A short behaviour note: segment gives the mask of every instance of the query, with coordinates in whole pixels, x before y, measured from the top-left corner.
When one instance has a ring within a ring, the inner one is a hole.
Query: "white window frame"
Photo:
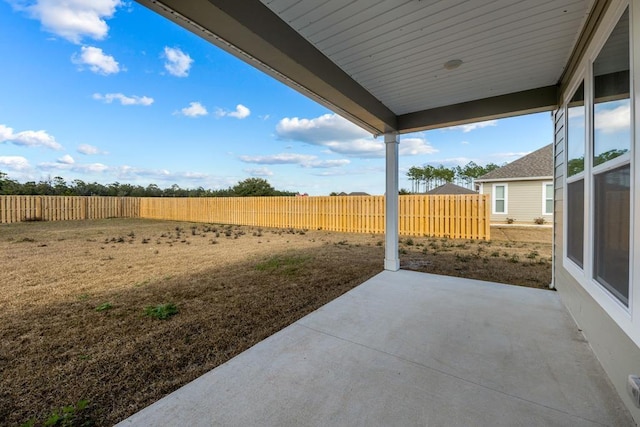
[[[508,183],[497,183],[492,185],[492,214],[508,214]],[[497,199],[496,194],[496,187],[504,187],[504,198],[502,199]],[[496,210],[496,200],[504,200],[504,211],[500,212]]]
[[[543,182],[542,185],[542,215],[553,215],[554,211],[553,200],[554,202],[554,185],[552,181],[547,181],[549,182]],[[546,198],[546,194],[547,186],[551,186],[552,190],[552,195],[551,199]],[[552,207],[551,212],[547,212],[546,209],[546,204],[549,199],[552,203]]]
[[[634,85],[634,81],[640,82],[640,43],[633,42],[640,39],[640,9],[638,3],[626,0],[614,0],[604,16],[603,20],[577,69],[582,71],[573,76],[562,101],[565,114],[564,129],[565,134],[564,143],[566,152],[567,144],[567,104],[580,83],[584,81],[585,97],[585,171],[567,178],[567,154],[565,154],[565,166],[563,175],[564,187],[563,213],[565,224],[567,220],[567,184],[584,178],[585,191],[584,270],[567,257],[567,248],[564,244],[562,266],[589,294],[636,344],[640,346],[640,297],[636,297],[640,292],[640,247],[635,246],[640,243],[640,225],[635,223],[636,212],[640,212],[640,196],[635,189],[640,189],[640,174],[636,172],[640,162],[640,150],[636,149],[640,139],[640,126],[635,125],[640,122],[640,108],[635,108],[640,102],[640,85]],[[624,11],[629,6],[630,42],[630,89],[631,121],[630,125],[631,145],[628,153],[604,164],[593,167],[593,106],[592,95],[593,74],[592,65]],[[628,307],[593,278],[594,264],[594,184],[594,176],[630,163],[631,180],[630,185],[630,260],[629,300]],[[564,238],[567,242],[567,228],[564,227]]]

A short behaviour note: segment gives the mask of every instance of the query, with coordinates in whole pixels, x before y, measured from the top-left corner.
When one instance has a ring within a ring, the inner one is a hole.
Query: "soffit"
[[[559,81],[593,1],[581,0],[522,1],[504,0],[385,0],[369,1],[333,0],[321,2],[306,0],[262,0],[266,6],[397,115],[554,85]],[[458,69],[447,71],[443,65],[454,58],[464,61]]]

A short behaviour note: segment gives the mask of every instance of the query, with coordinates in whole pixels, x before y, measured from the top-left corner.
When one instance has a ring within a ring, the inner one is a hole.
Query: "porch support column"
[[[386,150],[386,167],[385,208],[385,257],[384,266],[385,270],[394,271],[399,270],[399,259],[398,255],[399,249],[398,243],[399,233],[399,218],[398,201],[399,185],[398,148],[399,142],[397,133],[384,133],[384,139]]]

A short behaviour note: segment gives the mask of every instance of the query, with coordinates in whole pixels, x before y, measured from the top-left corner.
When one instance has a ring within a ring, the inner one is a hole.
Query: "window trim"
[[[492,185],[492,214],[508,215],[508,183],[497,183]],[[504,198],[501,199],[497,199],[496,194],[496,187],[504,187]],[[496,202],[499,200],[504,200],[504,211],[500,212],[496,210]]]
[[[640,22],[640,7],[627,0],[614,0],[605,15],[591,42],[576,69],[579,70],[571,78],[563,93],[561,106],[564,112],[564,158],[565,166],[563,170],[563,218],[565,225],[567,220],[567,184],[580,179],[585,179],[585,238],[584,270],[567,257],[567,245],[563,243],[562,267],[594,300],[635,343],[640,346],[640,297],[636,297],[640,292],[640,268],[633,267],[640,264],[640,224],[633,220],[640,211],[640,175],[635,167],[640,166],[640,150],[637,145],[640,141],[640,126],[635,125],[640,122],[640,86],[633,83],[640,81],[640,43],[634,43],[634,37],[640,37],[640,25],[634,24]],[[630,128],[631,142],[629,152],[607,163],[593,167],[593,72],[592,65],[627,7],[629,8],[630,42],[630,83],[631,113]],[[630,193],[630,214],[629,283],[629,303],[627,307],[593,278],[594,250],[594,176],[629,163],[631,170]],[[585,85],[585,172],[567,178],[567,139],[568,119],[567,106],[570,98],[584,79]],[[567,241],[567,227],[563,227],[563,239]]]
[[[555,199],[554,194],[554,186],[553,181],[545,181],[547,182],[542,182],[542,215],[547,215],[545,216],[553,215],[554,213],[555,208],[554,203]],[[551,199],[547,198],[546,195],[546,191],[548,186],[551,186],[552,191],[552,195]],[[552,203],[552,207],[551,212],[547,212],[546,209],[546,204],[550,199]]]

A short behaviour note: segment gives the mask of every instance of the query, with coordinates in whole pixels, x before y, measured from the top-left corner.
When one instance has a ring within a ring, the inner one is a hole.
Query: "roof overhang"
[[[483,179],[475,179],[474,182],[477,183],[489,183],[502,182],[525,181],[552,181],[554,176],[539,176],[537,177],[521,177],[505,178]]]
[[[403,133],[535,112],[550,111],[557,107],[562,84],[570,77],[610,0],[560,0],[543,4],[522,0],[511,2],[465,2],[455,5],[446,0],[417,1],[355,2],[340,0],[336,2],[316,2],[311,0],[270,2],[255,0],[137,0],[142,4],[159,13],[324,105],[375,134],[390,132]],[[459,55],[466,60],[460,71],[443,70],[442,61]],[[375,10],[386,6],[385,12]]]

